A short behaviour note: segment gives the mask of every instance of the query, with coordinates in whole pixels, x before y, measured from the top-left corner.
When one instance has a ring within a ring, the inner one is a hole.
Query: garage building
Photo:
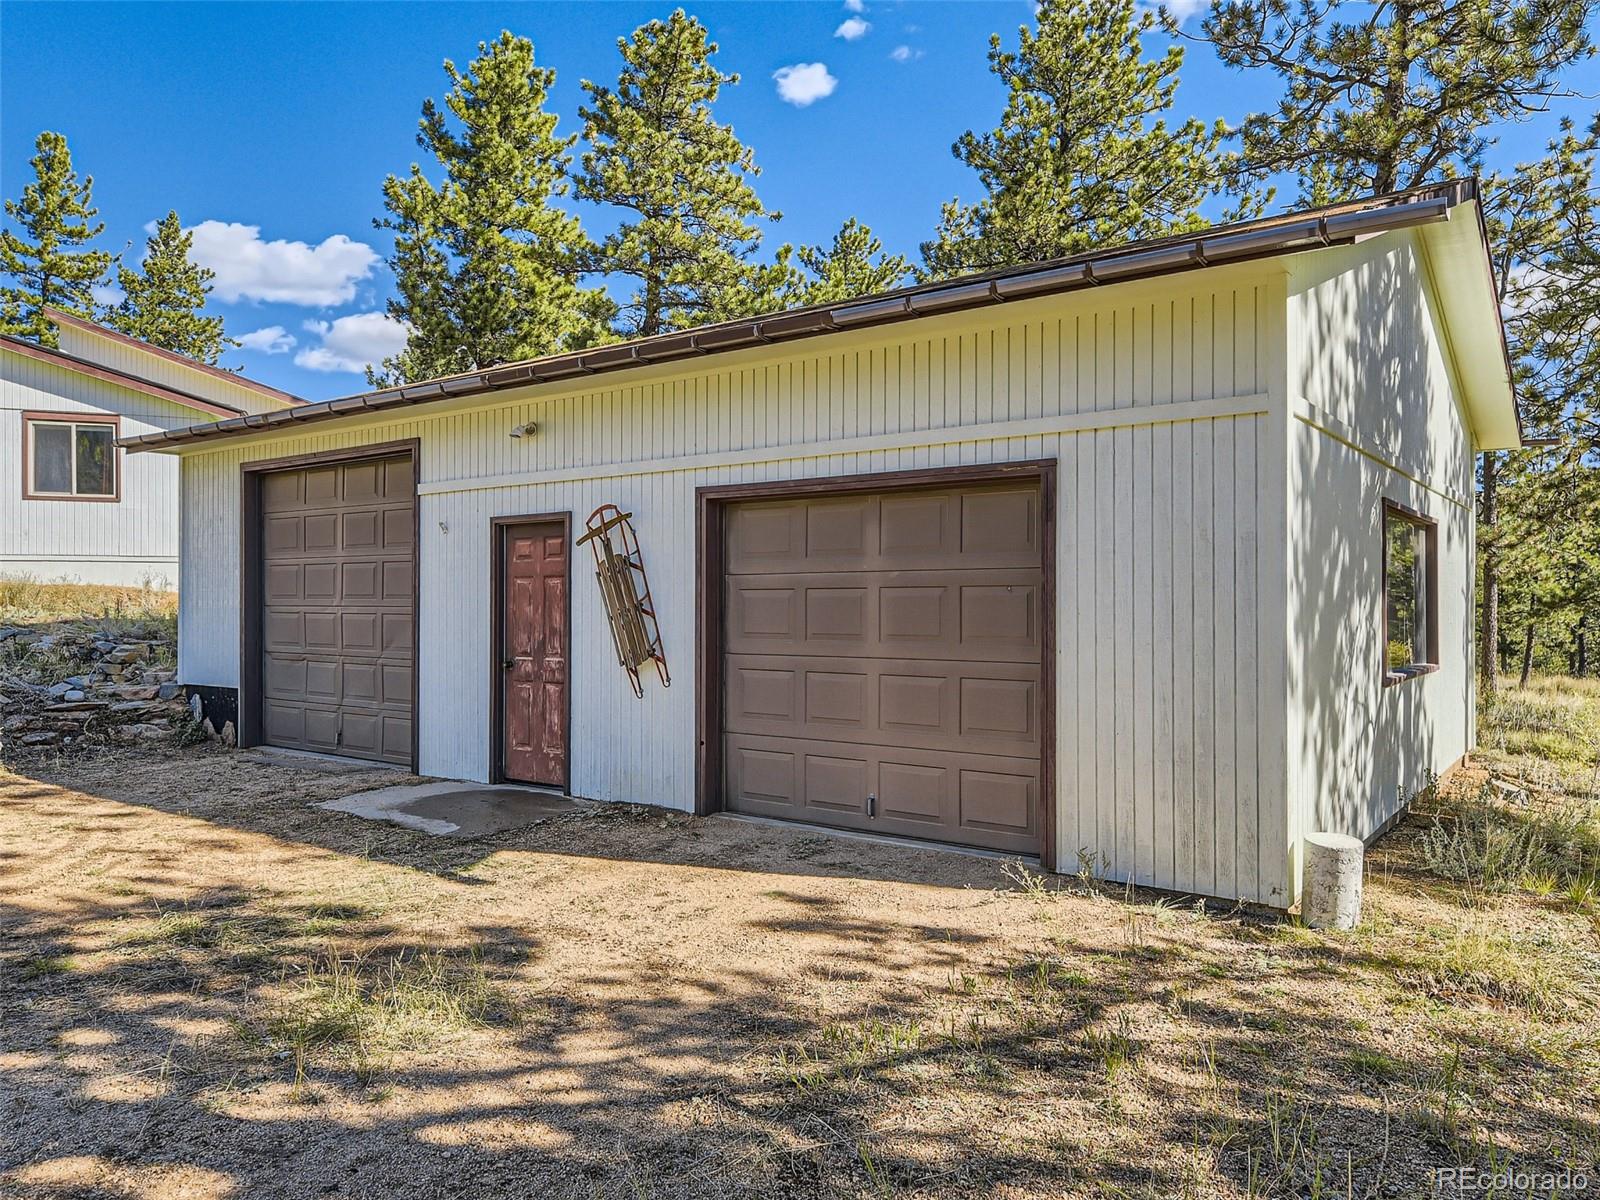
[[[743,320],[275,412],[125,439],[129,451],[178,454],[182,479],[180,677],[243,741],[393,762],[432,776],[548,785],[582,797],[775,818],[1034,857],[1048,868],[1284,907],[1297,898],[1300,838],[1319,829],[1372,837],[1429,778],[1460,760],[1473,736],[1473,468],[1477,450],[1518,446],[1520,434],[1475,183],[1461,181],[1367,202],[1303,212],[826,306]],[[647,665],[637,697],[617,654],[583,529],[602,503],[632,514],[671,685]]]

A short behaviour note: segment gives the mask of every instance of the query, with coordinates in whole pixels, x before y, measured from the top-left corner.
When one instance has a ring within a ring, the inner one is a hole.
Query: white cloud
[[[773,74],[779,96],[784,100],[798,107],[804,107],[835,92],[838,81],[828,70],[825,64],[820,63],[800,63],[782,67]]]
[[[844,8],[848,11],[854,13],[861,13],[865,11],[865,7],[864,0],[844,0]]]
[[[904,63],[923,57],[923,50],[915,49],[908,45],[901,44],[893,49],[890,54],[891,59],[897,62]]]
[[[1209,0],[1165,0],[1160,6],[1180,25],[1190,17],[1203,8],[1207,7]]]
[[[262,241],[259,226],[206,220],[189,230],[194,236],[191,256],[195,262],[216,272],[215,294],[221,301],[255,300],[323,307],[353,300],[357,282],[371,276],[380,259],[374,248],[338,233],[313,246],[301,241]]]
[[[242,348],[267,354],[278,354],[285,353],[297,344],[297,339],[280,325],[272,325],[239,335],[235,339]]]
[[[303,347],[293,359],[297,366],[317,371],[361,373],[368,367],[396,354],[404,348],[408,334],[405,324],[382,312],[368,312],[339,317],[332,321],[308,321],[303,325],[306,331],[318,336],[321,344]]]
[[[850,41],[857,40],[867,34],[872,27],[871,23],[858,16],[853,16],[844,20],[836,29],[833,36]]]
[[[108,307],[118,305],[125,297],[125,292],[115,284],[102,284],[98,283],[91,286],[91,297],[97,305]]]

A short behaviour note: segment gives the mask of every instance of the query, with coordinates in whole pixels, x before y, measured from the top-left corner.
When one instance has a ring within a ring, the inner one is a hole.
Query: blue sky
[[[385,174],[404,171],[419,154],[413,139],[422,99],[444,93],[443,58],[469,63],[479,42],[508,28],[535,41],[537,60],[559,72],[551,103],[565,132],[576,132],[581,80],[615,81],[618,37],[671,10],[671,4],[606,3],[473,4],[11,3],[0,5],[0,193],[15,198],[28,178],[33,138],[45,127],[67,134],[79,172],[93,174],[108,249],[143,245],[144,225],[175,207],[221,276],[212,304],[231,334],[251,342],[223,360],[266,382],[316,400],[363,389],[360,364],[394,335],[380,314],[390,290],[386,235],[372,227]],[[973,198],[974,180],[949,149],[963,129],[993,127],[1004,93],[986,67],[987,38],[998,31],[1010,44],[1033,10],[1030,3],[819,2],[688,4],[720,44],[719,65],[744,76],[716,110],[756,152],[762,200],[785,215],[769,234],[774,241],[825,242],[849,215],[869,223],[889,248],[913,257],[951,195]],[[1236,120],[1271,101],[1276,82],[1227,71],[1197,45],[1189,50],[1178,98],[1179,114]],[[1554,124],[1554,116],[1506,131],[1495,164],[1533,156]],[[582,211],[591,231],[604,231],[606,214]],[[1600,76],[1590,67],[1585,90],[1600,91]]]

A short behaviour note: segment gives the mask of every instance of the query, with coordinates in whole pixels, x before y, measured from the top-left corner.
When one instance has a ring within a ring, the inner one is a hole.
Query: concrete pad
[[[318,771],[325,773],[365,773],[375,771],[383,771],[400,774],[409,774],[408,768],[395,764],[354,758],[311,751],[305,751],[277,747],[257,746],[238,752],[239,759],[268,765]]]
[[[315,803],[314,807],[392,823],[437,836],[478,837],[518,828],[548,817],[574,812],[579,808],[575,802],[556,793],[515,787],[496,787],[456,782],[442,782],[417,785],[382,788]]]

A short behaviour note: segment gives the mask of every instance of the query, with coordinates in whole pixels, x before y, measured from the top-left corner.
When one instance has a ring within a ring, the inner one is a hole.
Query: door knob
[[[515,663],[515,659],[507,659],[502,662],[502,669],[508,671],[514,668]]]

